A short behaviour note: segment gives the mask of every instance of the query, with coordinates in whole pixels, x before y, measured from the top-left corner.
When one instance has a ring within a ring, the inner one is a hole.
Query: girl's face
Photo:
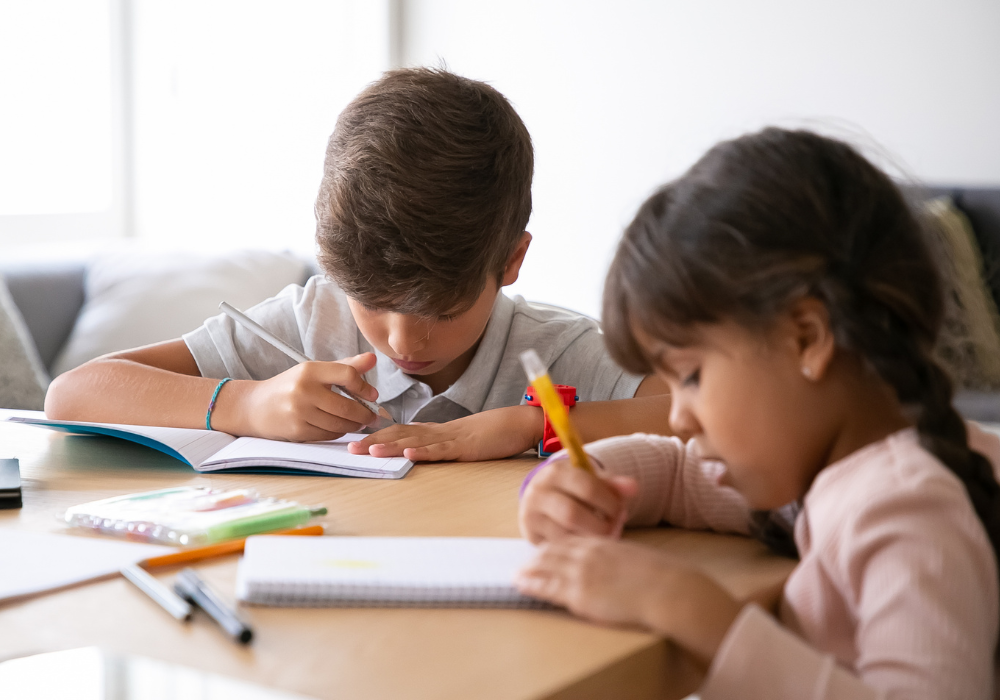
[[[809,376],[808,360],[794,322],[781,319],[766,333],[752,331],[732,322],[700,326],[696,343],[680,348],[636,332],[637,341],[655,366],[657,374],[670,386],[672,397],[670,426],[681,438],[694,440],[704,458],[720,460],[727,466],[721,482],[739,489],[754,509],[772,509],[801,498],[828,458],[835,432],[833,411]]]

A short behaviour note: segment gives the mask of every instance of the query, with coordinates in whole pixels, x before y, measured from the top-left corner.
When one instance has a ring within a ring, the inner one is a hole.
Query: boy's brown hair
[[[523,233],[531,211],[532,147],[528,131],[508,101],[491,86],[437,69],[419,68],[390,71],[358,95],[340,115],[328,145],[322,182],[316,205],[319,264],[346,294],[366,306],[417,315],[438,315],[464,311],[480,296],[490,275],[499,280]]]

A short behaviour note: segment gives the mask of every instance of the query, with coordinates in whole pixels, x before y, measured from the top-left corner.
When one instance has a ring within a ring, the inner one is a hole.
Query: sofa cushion
[[[925,213],[929,216],[932,234],[930,242],[941,271],[945,313],[935,352],[938,359],[947,369],[957,388],[979,390],[1000,388],[1000,315],[983,275],[983,261],[975,235],[967,219],[954,205],[950,198],[942,197],[925,203]]]
[[[952,194],[956,207],[963,212],[971,224],[983,255],[985,277],[995,300],[1000,304],[1000,189],[976,188],[965,188],[956,191]]]
[[[43,404],[47,380],[44,369],[34,349],[34,345],[18,309],[10,295],[4,280],[0,276],[0,408],[40,410]]]
[[[306,263],[293,255],[260,251],[240,251],[213,256],[182,252],[159,252],[147,250],[128,250],[98,257],[89,267],[85,282],[85,302],[68,340],[53,365],[53,377],[103,354],[176,338],[200,325],[205,318],[219,314],[218,305],[224,299],[238,308],[247,308],[275,294],[289,284],[302,282],[307,269]]]
[[[84,302],[84,281],[86,265],[83,261],[71,262],[45,262],[4,265],[3,271],[11,297],[17,306],[32,337],[39,357],[47,372],[50,372],[56,356],[67,340]]]

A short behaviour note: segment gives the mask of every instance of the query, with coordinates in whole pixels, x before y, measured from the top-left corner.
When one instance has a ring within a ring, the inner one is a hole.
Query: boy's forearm
[[[45,410],[49,419],[197,428],[205,428],[205,413],[218,380],[182,374],[119,358],[107,358],[89,362],[54,379],[46,395]],[[218,425],[213,412],[213,427]],[[227,386],[224,391],[234,388]]]
[[[669,424],[670,402],[669,394],[654,395],[622,400],[578,403],[571,411],[571,416],[582,440],[586,443],[608,437],[630,434],[640,432],[667,435],[672,435]]]

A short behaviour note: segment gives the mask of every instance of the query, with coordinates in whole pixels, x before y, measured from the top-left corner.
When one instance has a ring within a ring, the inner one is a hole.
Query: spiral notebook
[[[244,602],[259,605],[301,607],[361,606],[506,607],[545,607],[544,603],[519,593],[513,584],[515,573],[533,557],[536,548],[525,540],[510,538],[464,538],[294,537],[256,536],[248,538],[237,576],[237,597]]]

